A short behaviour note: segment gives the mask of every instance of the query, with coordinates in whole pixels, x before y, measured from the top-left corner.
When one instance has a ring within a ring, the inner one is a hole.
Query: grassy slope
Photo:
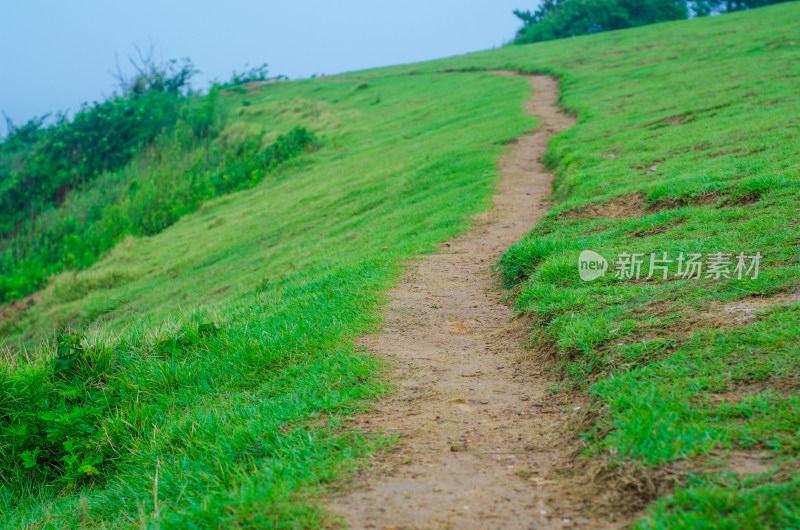
[[[71,372],[67,381],[50,374],[51,351],[39,349],[12,377],[2,381],[4,399],[17,401],[9,410],[27,408],[35,419],[50,410],[99,407],[66,433],[86,454],[104,454],[99,478],[104,487],[85,490],[85,500],[72,493],[80,474],[30,474],[19,455],[7,455],[0,500],[10,525],[47,523],[72,525],[81,520],[121,525],[154,522],[153,489],[157,468],[161,525],[182,527],[188,522],[225,526],[237,523],[259,526],[282,520],[311,525],[321,516],[317,508],[294,504],[295,490],[329,480],[345,457],[365,452],[368,442],[336,431],[339,415],[357,408],[357,401],[381,391],[376,362],[353,349],[352,339],[371,325],[379,291],[394,279],[401,260],[426,251],[464,227],[466,217],[487,206],[495,176],[495,161],[505,142],[534,125],[519,105],[529,90],[523,80],[480,74],[377,78],[365,87],[356,82],[321,80],[273,85],[244,97],[250,102],[228,134],[243,133],[249,128],[300,122],[324,137],[323,149],[290,165],[254,189],[216,200],[153,238],[128,239],[90,270],[57,278],[26,317],[33,328],[91,318],[112,307],[122,308],[88,334],[86,361]],[[213,337],[201,337],[197,323],[213,322],[222,329]],[[200,305],[195,315],[162,317]]]
[[[370,361],[352,352],[349,339],[367,326],[378,290],[394,277],[397,259],[425,249],[459,229],[463,216],[486,204],[497,147],[473,149],[517,134],[527,126],[518,106],[525,87],[479,74],[436,77],[435,71],[499,67],[561,74],[564,106],[577,112],[580,123],[553,141],[549,158],[558,171],[554,209],[533,233],[507,253],[503,268],[516,288],[518,309],[536,316],[543,328],[533,339],[554,355],[567,383],[588,387],[597,400],[596,429],[589,433],[587,452],[608,462],[657,469],[679,460],[702,470],[712,449],[737,449],[774,454],[775,476],[741,477],[698,473],[674,496],[658,503],[641,525],[797,523],[797,479],[788,474],[797,445],[797,336],[800,314],[796,304],[768,309],[748,324],[730,328],[697,322],[695,310],[735,300],[798,290],[798,227],[797,76],[799,5],[788,4],[750,12],[494,51],[435,62],[353,74],[369,81],[369,88],[352,92],[356,84],[320,80],[279,86],[254,105],[278,112],[290,101],[316,100],[329,145],[277,180],[213,204],[154,238],[129,242],[87,274],[130,265],[134,272],[120,287],[65,304],[55,298],[42,306],[41,322],[66,318],[123,292],[156,321],[170,310],[225,297],[229,305],[205,310],[234,333],[299,326],[295,335],[231,349],[224,343],[214,345],[172,391],[154,395],[154,414],[144,416],[129,442],[134,449],[116,462],[109,487],[88,494],[89,517],[125,524],[128,519],[115,513],[124,505],[129,518],[148,520],[152,515],[153,460],[161,459],[160,495],[165,524],[203,513],[213,522],[256,522],[247,517],[292,517],[297,524],[311,522],[318,512],[287,502],[294,488],[329,478],[328,465],[365,449],[363,440],[348,440],[316,423],[306,431],[281,428],[321,411],[346,411],[354,399],[379,391]],[[610,257],[621,251],[761,251],[765,256],[759,281],[579,282],[575,265],[578,252],[589,247]],[[629,218],[604,218],[606,207],[585,208],[620,196],[643,203],[640,212]],[[78,519],[75,495],[62,498],[48,508],[71,521]],[[167,446],[170,429],[197,444],[184,450]],[[257,433],[269,441],[268,450],[241,457]],[[33,503],[16,512],[18,517],[44,517]],[[143,356],[133,371],[137,377],[158,360]],[[281,363],[274,376],[253,367]],[[265,277],[271,281],[259,295],[252,291]],[[119,325],[139,320],[120,314]]]
[[[393,78],[374,82],[367,88],[354,91],[357,82],[309,81],[275,85],[240,98],[250,103],[223,135],[244,136],[265,126],[279,133],[297,124],[307,125],[326,138],[322,151],[295,163],[251,193],[228,196],[206,204],[198,215],[189,216],[163,236],[127,240],[96,266],[79,274],[66,273],[56,278],[44,292],[42,301],[26,314],[22,333],[8,338],[9,343],[31,338],[33,331],[104,317],[113,328],[123,327],[143,315],[157,320],[182,308],[230,299],[266,281],[283,284],[304,283],[310,270],[351,263],[379,255],[381,247],[390,246],[388,256],[408,255],[409,249],[419,250],[419,242],[440,241],[466,212],[472,212],[489,189],[483,175],[494,171],[491,161],[500,144],[524,125],[526,118],[488,110],[490,92],[472,92],[469,79],[453,79],[430,76],[426,81]],[[456,193],[446,189],[451,174],[463,175],[467,169],[471,176]],[[492,120],[513,125],[505,131]]]
[[[685,525],[798,525],[800,482],[796,476],[800,423],[800,397],[798,393],[800,306],[784,296],[800,289],[800,159],[797,155],[800,77],[797,67],[800,51],[795,30],[800,24],[800,4],[792,3],[750,12],[494,51],[413,67],[417,71],[500,67],[557,73],[562,76],[563,104],[578,114],[579,124],[553,141],[548,158],[558,173],[553,209],[534,231],[505,255],[500,265],[517,294],[516,307],[538,319],[533,344],[553,357],[568,386],[587,387],[595,399],[596,426],[587,434],[587,453],[604,460],[611,475],[658,478],[660,469],[676,461],[681,472],[693,471],[684,490],[655,506],[642,526]],[[622,252],[669,252],[674,259],[679,252],[760,252],[764,255],[758,280],[715,280],[619,281],[609,278],[585,284],[577,276],[577,256],[586,248],[610,258]],[[766,458],[774,473],[746,479],[724,472],[728,452]],[[752,302],[768,306],[752,321],[737,321],[727,307]]]

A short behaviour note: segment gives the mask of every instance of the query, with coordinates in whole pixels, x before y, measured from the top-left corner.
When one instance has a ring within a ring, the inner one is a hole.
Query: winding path
[[[374,465],[355,478],[356,487],[331,500],[328,510],[342,515],[350,528],[541,528],[571,526],[597,526],[597,521],[582,518],[580,505],[556,478],[556,468],[567,463],[570,447],[560,447],[565,424],[582,404],[546,391],[554,383],[534,368],[523,348],[529,330],[522,321],[512,321],[512,309],[502,302],[496,274],[491,269],[500,254],[529,231],[548,207],[543,199],[551,193],[551,177],[540,162],[550,137],[574,123],[557,107],[558,81],[547,76],[529,76],[534,93],[524,106],[542,122],[532,135],[519,138],[501,162],[501,176],[493,209],[476,217],[476,224],[433,256],[414,262],[391,293],[383,330],[360,341],[371,353],[393,359],[398,389],[372,412],[356,418],[353,428],[401,435],[397,450],[377,457]],[[495,72],[501,75],[518,75],[510,72]]]

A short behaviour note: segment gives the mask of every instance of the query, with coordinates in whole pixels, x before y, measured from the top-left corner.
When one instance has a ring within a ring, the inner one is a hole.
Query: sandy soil
[[[566,425],[585,404],[582,397],[547,393],[553,382],[537,368],[523,348],[529,328],[522,321],[512,321],[512,309],[502,302],[497,275],[491,269],[501,252],[531,229],[548,206],[542,200],[551,193],[551,176],[539,161],[545,151],[549,137],[574,123],[557,107],[558,82],[547,76],[529,76],[534,92],[524,107],[543,122],[534,134],[516,140],[514,148],[501,160],[501,179],[492,209],[476,218],[477,223],[463,235],[447,243],[440,253],[413,263],[392,292],[381,333],[363,338],[361,344],[374,354],[391,359],[398,388],[371,413],[356,418],[353,429],[401,435],[396,450],[376,457],[374,465],[352,478],[355,485],[329,502],[328,510],[342,515],[350,528],[547,528],[604,526],[604,522],[585,515],[583,503],[558,476],[557,469],[567,465],[575,446]]]

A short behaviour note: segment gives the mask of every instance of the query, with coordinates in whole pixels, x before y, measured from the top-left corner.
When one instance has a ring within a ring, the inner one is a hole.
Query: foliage
[[[12,120],[6,116],[8,128],[8,135],[0,144],[0,200],[2,200],[3,192],[10,184],[12,175],[17,172],[23,167],[28,156],[43,134],[43,124],[49,116],[48,115],[31,119],[25,125],[15,126]]]
[[[524,43],[542,41],[638,26],[657,22],[687,18],[688,12],[686,5],[672,0],[545,0],[534,13],[517,11],[514,12],[525,24],[516,37],[515,43]]]
[[[234,71],[228,84],[230,86],[240,85],[246,83],[253,82],[266,81],[270,79],[268,76],[268,66],[265,62],[264,64],[247,69],[242,72],[238,72]]]
[[[0,465],[7,480],[14,475],[19,480],[31,482],[54,480],[66,480],[72,487],[99,475],[107,453],[98,449],[102,444],[103,433],[97,426],[101,411],[118,403],[118,397],[107,385],[113,352],[103,344],[87,346],[84,338],[76,335],[67,335],[59,338],[56,352],[51,368],[42,366],[14,373],[5,373],[0,381],[1,394],[0,411],[3,427],[0,433]]]
[[[8,137],[0,145],[0,236],[6,237],[20,231],[26,222],[31,230],[36,215],[48,207],[61,204],[69,191],[84,186],[105,172],[117,170],[128,163],[142,147],[151,143],[159,136],[172,129],[185,112],[188,101],[183,90],[196,71],[189,59],[160,65],[140,52],[140,61],[130,60],[138,73],[128,81],[121,72],[117,74],[124,93],[101,102],[83,105],[71,120],[64,114],[59,115],[51,126],[43,126],[45,118],[35,118],[22,127],[12,129]]]
[[[172,59],[164,63],[157,60],[155,47],[151,44],[147,50],[142,50],[139,46],[135,46],[136,55],[129,56],[129,62],[134,71],[132,75],[126,74],[120,66],[117,57],[117,71],[113,74],[116,79],[123,96],[140,95],[150,92],[165,92],[175,94],[186,94],[190,92],[190,80],[200,72],[189,58],[184,58],[180,60]]]
[[[700,16],[715,13],[745,9],[781,2],[787,0],[544,0],[534,12],[515,9],[514,13],[524,24],[515,37],[514,43],[521,44],[550,40],[634,27],[660,22],[685,19],[692,15]]]
[[[28,210],[40,211],[51,204],[62,202],[68,191],[86,184],[104,172],[114,170],[126,165],[141,147],[149,143],[176,123],[180,114],[181,100],[172,93],[151,91],[139,96],[113,99],[91,105],[84,105],[70,122],[63,114],[51,127],[31,129],[37,122],[30,122],[26,127],[29,131],[23,139],[16,131],[2,145],[2,152],[7,153],[24,144],[25,149],[23,159],[14,163],[0,184],[0,234],[8,235],[21,230]]]
[[[154,235],[210,198],[257,183],[270,170],[313,145],[314,136],[303,128],[295,128],[266,149],[261,149],[258,135],[233,143],[212,141],[224,126],[224,116],[219,104],[219,88],[213,88],[207,96],[190,95],[185,88],[196,71],[189,59],[161,64],[153,59],[153,51],[144,54],[137,47],[138,57],[130,61],[137,72],[129,78],[119,71],[117,77],[124,94],[92,105],[84,105],[71,121],[62,114],[53,125],[44,126],[45,117],[34,119],[20,127],[12,127],[10,135],[0,145],[0,303],[16,299],[38,290],[51,275],[69,269],[84,269],[126,235]],[[123,172],[131,164],[140,166],[143,159],[150,160],[140,175],[123,184],[92,193],[92,184],[103,175]],[[251,77],[266,73],[266,65],[240,76]],[[199,157],[197,151],[208,151]]]
[[[8,237],[0,248],[0,301],[14,299],[26,295],[39,287],[53,274],[70,269],[84,269],[96,261],[100,255],[128,235],[151,236],[165,229],[182,216],[195,210],[206,201],[221,195],[256,185],[268,173],[284,162],[315,146],[314,134],[301,127],[295,127],[266,148],[262,148],[258,137],[231,144],[204,144],[203,150],[212,151],[210,155],[190,157],[191,148],[203,139],[195,137],[199,123],[182,121],[174,136],[161,139],[161,143],[146,154],[149,162],[144,173],[114,188],[106,188],[100,193],[76,197],[70,203],[40,216],[32,230],[26,225],[13,237]],[[204,112],[204,105],[199,105],[197,112]]]
[[[730,12],[751,9],[789,1],[792,0],[713,0],[709,0],[710,8],[723,12]]]

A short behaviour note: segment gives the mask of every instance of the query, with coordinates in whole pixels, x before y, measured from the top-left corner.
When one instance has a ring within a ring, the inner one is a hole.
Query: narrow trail
[[[586,519],[579,500],[557,479],[556,469],[566,464],[571,448],[562,446],[566,422],[575,416],[580,398],[546,393],[553,382],[525,360],[526,325],[511,321],[512,309],[502,303],[497,274],[490,270],[501,253],[530,230],[548,206],[542,200],[551,193],[551,177],[540,162],[550,137],[574,123],[557,107],[558,81],[546,76],[530,76],[533,96],[524,104],[528,113],[539,118],[542,125],[530,136],[521,137],[501,162],[501,176],[493,209],[476,217],[476,225],[445,245],[441,252],[411,266],[391,294],[383,331],[360,341],[372,353],[393,360],[398,391],[378,404],[376,410],[355,419],[354,429],[400,435],[397,450],[377,457],[374,465],[355,478],[356,486],[330,502],[328,509],[343,516],[350,528],[549,528],[598,526],[599,521]]]

